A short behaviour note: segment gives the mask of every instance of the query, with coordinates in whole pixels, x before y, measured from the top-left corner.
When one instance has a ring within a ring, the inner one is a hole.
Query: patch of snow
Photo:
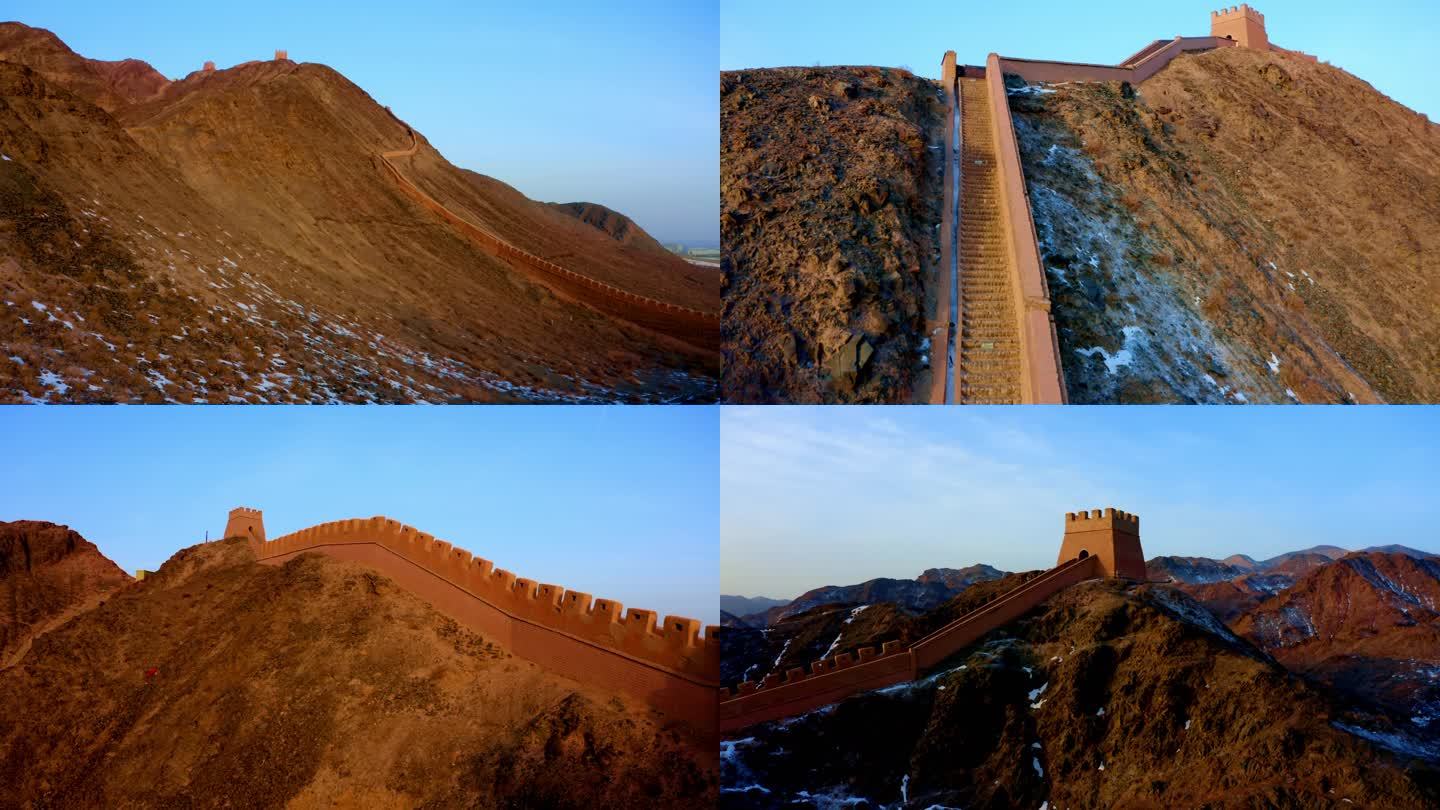
[[[1334,721],[1332,726],[1395,752],[1407,755],[1431,759],[1440,758],[1440,747],[1412,739],[1396,732],[1378,731]]]
[[[1105,715],[1105,711],[1104,707],[1100,707],[1096,712],[1096,716],[1103,716]]]
[[[780,662],[783,658],[789,647],[793,639],[788,639],[777,657],[772,664],[772,670],[779,666]]]
[[[1037,757],[1032,757],[1032,763],[1033,767],[1036,772],[1038,777],[1044,779],[1044,771]]]
[[[164,392],[167,387],[174,383],[157,370],[152,368],[147,371],[145,376],[157,390]]]
[[[1277,374],[1281,363],[1280,359],[1272,352],[1269,360],[1267,363],[1272,374]]]
[[[40,383],[50,389],[58,396],[63,396],[68,392],[69,387],[60,375],[54,372],[47,370],[42,370],[39,379]]]
[[[770,794],[770,790],[758,784],[752,784],[748,785],[735,787],[721,787],[721,793],[748,793],[754,791],[758,791],[765,794]]]

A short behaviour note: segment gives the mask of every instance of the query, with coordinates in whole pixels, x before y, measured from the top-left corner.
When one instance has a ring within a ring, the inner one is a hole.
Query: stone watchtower
[[[242,507],[238,507],[229,511],[229,516],[223,537],[244,537],[254,542],[264,542],[266,538],[263,523],[263,516],[260,510]]]
[[[274,60],[279,61],[288,60],[288,50],[282,49],[277,49],[274,53]]]
[[[1146,577],[1145,561],[1139,538],[1139,517],[1113,508],[1107,508],[1102,512],[1098,510],[1067,513],[1065,520],[1065,532],[1057,565],[1082,556],[1096,557],[1099,561],[1098,570],[1102,576],[1119,577],[1144,581]]]
[[[1265,24],[1264,15],[1247,5],[1243,4],[1239,6],[1212,12],[1211,36],[1232,39],[1241,47],[1263,50],[1270,50]]]

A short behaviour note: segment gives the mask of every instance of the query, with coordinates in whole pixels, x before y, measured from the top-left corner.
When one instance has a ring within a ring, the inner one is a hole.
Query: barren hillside
[[[1434,402],[1440,399],[1440,327],[1433,315],[1440,303],[1440,130],[1355,77],[1331,66],[1244,47],[1181,57],[1137,88],[1115,84],[1012,85],[1011,103],[1052,298],[1067,386],[1072,402]]]
[[[152,576],[40,639],[21,663],[0,676],[0,806],[372,807],[465,806],[490,807],[697,807],[716,801],[714,741],[702,742],[645,706],[546,673],[455,623],[369,569],[312,553],[275,567],[258,565],[246,541],[235,539],[183,549]]]
[[[938,265],[944,104],[938,85],[902,70],[867,67],[738,70],[721,74],[721,149],[724,394],[726,402],[763,403],[909,402],[914,391],[927,389],[929,342],[925,319],[937,302],[925,290],[924,275]]]
[[[522,265],[490,255],[456,228],[404,194],[379,155],[410,146],[410,128],[329,67],[285,61],[253,62],[156,86],[140,66],[110,67],[74,55],[46,31],[0,23],[0,263],[6,270],[0,285],[0,399],[24,401],[706,401],[715,398],[718,363],[713,346],[697,346],[607,314],[552,286]],[[628,246],[497,181],[451,166],[417,132],[417,154],[394,160],[411,181],[463,217],[523,250],[634,295],[714,314],[719,308],[719,273]]]

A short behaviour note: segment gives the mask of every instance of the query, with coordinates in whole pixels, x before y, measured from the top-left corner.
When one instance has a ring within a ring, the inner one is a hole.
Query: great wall
[[[488,253],[516,264],[530,271],[551,288],[606,313],[660,333],[670,335],[702,349],[719,345],[719,316],[634,294],[568,269],[518,248],[468,219],[457,214],[426,193],[404,176],[392,159],[413,156],[419,148],[418,139],[411,131],[412,144],[407,148],[379,153],[383,163],[405,193],[426,208],[454,226]]]
[[[878,652],[872,647],[859,648],[854,655],[846,652],[814,662],[808,674],[802,667],[768,675],[760,683],[748,682],[721,691],[719,726],[721,733],[734,732],[755,724],[778,720],[816,710],[862,692],[888,687],[922,678],[949,657],[995,629],[1014,620],[1063,589],[1088,579],[1111,577],[1142,581],[1146,578],[1144,557],[1140,542],[1138,516],[1112,508],[1066,514],[1063,540],[1056,567],[1027,577],[1021,584],[905,648],[900,642],[885,642]]]
[[[1005,76],[1016,76],[1030,83],[1119,81],[1140,85],[1181,55],[1231,47],[1255,48],[1316,62],[1316,57],[1270,44],[1263,15],[1246,4],[1211,13],[1211,36],[1155,40],[1117,66],[1012,58],[990,53],[984,66],[958,65],[955,51],[946,52],[942,60],[942,83],[947,101],[941,270],[949,279],[938,284],[938,317],[931,330],[947,329],[946,343],[935,347],[932,368],[945,361],[946,375],[936,374],[928,398],[936,404],[1029,403],[1064,404],[1067,399],[1054,320],[1009,105]]]
[[[601,689],[631,695],[704,734],[715,733],[715,696],[719,683],[719,645],[714,626],[703,629],[698,620],[670,615],[659,621],[655,611],[624,607],[617,602],[520,577],[445,541],[385,517],[327,522],[267,541],[261,511],[239,507],[230,512],[224,537],[246,537],[259,563],[278,566],[302,553],[315,552],[371,567],[462,624],[491,639],[515,655],[549,671]]]

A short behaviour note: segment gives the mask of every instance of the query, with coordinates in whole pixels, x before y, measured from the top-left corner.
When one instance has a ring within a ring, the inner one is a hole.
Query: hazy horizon
[[[721,0],[721,70],[814,65],[871,65],[907,68],[918,75],[938,79],[943,52],[954,49],[961,64],[982,64],[990,52],[1012,57],[1114,65],[1156,39],[1210,35],[1210,12],[1239,3],[1159,3],[1130,0],[1100,4],[1044,0],[1026,5],[1024,15],[1007,5],[959,5],[939,0],[913,0],[907,3],[877,4],[848,0],[793,0],[785,5],[756,0]],[[1431,80],[1433,44],[1440,35],[1440,5],[1430,0],[1382,0],[1362,4],[1334,1],[1258,0],[1249,4],[1265,16],[1269,41],[1286,48],[1310,53],[1357,76],[1405,106],[1440,121],[1440,85]]]
[[[719,234],[717,12],[713,6],[687,7],[656,0],[631,0],[625,12],[575,1],[490,7],[442,0],[423,0],[400,7],[371,1],[292,3],[263,0],[242,4],[128,4],[11,0],[0,18],[51,31],[80,56],[100,60],[141,59],[172,80],[182,78],[212,59],[222,70],[245,61],[270,59],[275,49],[287,49],[291,60],[331,66],[420,131],[453,164],[503,181],[537,202],[596,202],[627,215],[661,243],[718,241]]]
[[[726,407],[721,412],[721,594],[789,599],[816,587],[853,584],[879,577],[912,579],[928,568],[959,568],[983,562],[1008,571],[1043,569],[1056,564],[1066,511],[1113,507],[1139,514],[1144,556],[1201,556],[1221,559],[1241,552],[1260,559],[1325,543],[1351,549],[1395,543],[1440,554],[1440,507],[1433,498],[1440,476],[1432,467],[1440,447],[1439,415],[1422,408],[1015,407],[913,408],[851,406],[843,408]]]
[[[385,515],[452,543],[517,574],[642,608],[718,624],[718,505],[714,408],[614,408],[543,406],[420,408],[174,406],[170,407],[0,408],[0,433],[6,436],[11,462],[0,471],[0,520],[40,520],[71,526],[127,572],[156,568],[180,549],[222,535],[229,510],[240,505],[261,509],[271,538],[327,521]]]

